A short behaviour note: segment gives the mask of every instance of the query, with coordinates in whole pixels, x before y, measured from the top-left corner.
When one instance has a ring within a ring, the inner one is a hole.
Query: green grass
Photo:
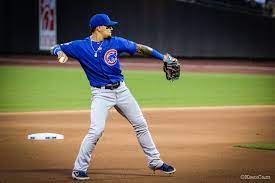
[[[232,146],[235,147],[239,147],[244,148],[255,149],[270,150],[275,150],[275,144],[239,144],[237,145]]]
[[[275,76],[267,75],[252,75],[230,74],[215,74],[183,73],[179,81],[170,82],[165,79],[164,73],[160,72],[130,71],[124,72],[126,83],[139,103],[143,107],[161,107],[200,106],[242,105],[275,105]],[[77,109],[90,109],[90,89],[88,81],[84,73],[81,69],[55,68],[15,67],[0,67],[0,82],[1,86],[0,95],[0,111],[27,111],[50,110]]]

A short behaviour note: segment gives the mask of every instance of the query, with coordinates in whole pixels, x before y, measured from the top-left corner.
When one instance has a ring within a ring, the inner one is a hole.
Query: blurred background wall
[[[118,36],[121,36],[136,42],[150,46],[164,53],[168,52],[174,55],[184,57],[217,58],[275,58],[275,19],[271,17],[248,13],[232,11],[199,5],[199,4],[173,0],[140,0],[130,1],[108,0],[81,0],[77,1],[67,0],[57,0],[57,42],[62,43],[88,36],[90,32],[88,24],[90,16],[97,13],[106,13],[113,19],[119,22],[113,33]],[[49,52],[39,51],[38,3],[36,0],[27,1],[7,0],[2,0],[0,3],[0,20],[1,24],[0,35],[0,53],[5,54],[9,53],[44,54]]]

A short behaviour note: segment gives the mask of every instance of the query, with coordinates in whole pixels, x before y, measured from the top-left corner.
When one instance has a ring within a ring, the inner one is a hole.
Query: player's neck
[[[95,32],[90,36],[90,37],[92,41],[99,42],[103,41],[104,39],[102,35]]]

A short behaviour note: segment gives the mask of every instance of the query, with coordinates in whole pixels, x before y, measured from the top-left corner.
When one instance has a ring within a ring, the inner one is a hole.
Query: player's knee
[[[101,130],[97,130],[95,134],[98,139],[101,137],[104,131],[104,129],[99,129]]]
[[[93,142],[97,142],[102,135],[104,131],[104,128],[97,128],[99,129],[94,128],[90,128],[88,132],[88,136],[91,141]]]
[[[147,123],[143,116],[138,118],[137,119],[137,120],[133,122],[133,127],[135,131],[138,136],[142,134],[147,133],[148,129]]]

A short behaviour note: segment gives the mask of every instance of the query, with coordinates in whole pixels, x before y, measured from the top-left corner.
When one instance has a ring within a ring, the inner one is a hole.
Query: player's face
[[[103,37],[106,38],[110,38],[112,36],[112,32],[113,28],[110,26],[102,26],[102,31],[101,32]]]

